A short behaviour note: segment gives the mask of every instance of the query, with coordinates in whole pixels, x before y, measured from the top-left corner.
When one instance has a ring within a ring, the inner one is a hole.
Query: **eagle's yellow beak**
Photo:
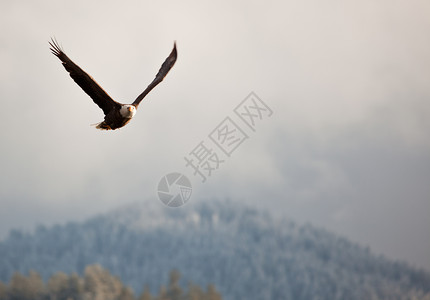
[[[128,110],[131,112],[132,111],[132,107],[130,107],[132,106],[128,107]]]

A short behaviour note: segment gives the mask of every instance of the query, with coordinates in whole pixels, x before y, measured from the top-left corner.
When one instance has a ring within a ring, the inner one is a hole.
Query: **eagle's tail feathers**
[[[103,122],[92,124],[91,125],[91,126],[95,126],[96,129],[103,130],[112,130],[112,128],[103,121]]]

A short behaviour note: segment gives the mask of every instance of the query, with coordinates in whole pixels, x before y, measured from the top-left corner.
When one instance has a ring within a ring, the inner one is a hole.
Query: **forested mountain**
[[[309,225],[299,226],[289,220],[273,220],[269,214],[231,202],[206,201],[200,204],[187,205],[177,209],[164,208],[160,205],[134,204],[105,215],[93,218],[83,223],[70,223],[47,228],[40,226],[33,234],[14,230],[0,245],[0,281],[7,282],[16,270],[26,275],[29,270],[36,270],[46,280],[58,271],[83,274],[86,266],[92,264],[99,264],[133,288],[136,293],[141,293],[143,285],[147,284],[151,291],[159,291],[161,283],[168,282],[169,270],[178,269],[183,275],[179,285],[185,287],[189,281],[203,287],[213,283],[226,300],[241,299],[292,299],[296,300],[327,299],[430,299],[430,274],[426,271],[414,269],[403,263],[391,261],[371,253],[369,249],[362,247],[336,235]]]

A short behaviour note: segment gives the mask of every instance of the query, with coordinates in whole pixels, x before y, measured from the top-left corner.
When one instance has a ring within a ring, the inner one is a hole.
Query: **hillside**
[[[406,264],[392,261],[372,254],[368,248],[362,247],[336,235],[309,225],[299,226],[290,220],[272,220],[269,214],[231,202],[208,201],[199,205],[190,205],[177,209],[168,209],[159,205],[133,204],[104,215],[93,218],[83,223],[70,223],[47,228],[40,226],[33,234],[14,231],[0,244],[0,281],[7,282],[16,270],[25,274],[30,270],[36,270],[45,280],[58,271],[83,273],[87,265],[98,263],[139,293],[145,283],[152,291],[158,291],[162,282],[167,282],[170,269],[178,269],[183,274],[181,285],[186,286],[189,281],[202,286],[213,283],[226,300],[241,299],[307,299],[414,299],[430,299],[430,273],[410,267]]]

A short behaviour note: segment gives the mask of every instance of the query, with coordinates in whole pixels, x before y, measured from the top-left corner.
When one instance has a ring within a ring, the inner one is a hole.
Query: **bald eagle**
[[[174,43],[173,49],[162,65],[155,78],[149,85],[136,99],[132,104],[122,104],[113,100],[95,81],[95,80],[84,71],[70,59],[68,57],[61,48],[55,39],[51,39],[50,46],[52,53],[60,59],[64,67],[69,73],[71,77],[93,100],[103,111],[105,115],[104,121],[97,124],[95,124],[97,129],[106,130],[114,130],[125,126],[132,118],[135,114],[138,107],[143,98],[156,86],[161,82],[176,62],[177,56],[176,43]]]

